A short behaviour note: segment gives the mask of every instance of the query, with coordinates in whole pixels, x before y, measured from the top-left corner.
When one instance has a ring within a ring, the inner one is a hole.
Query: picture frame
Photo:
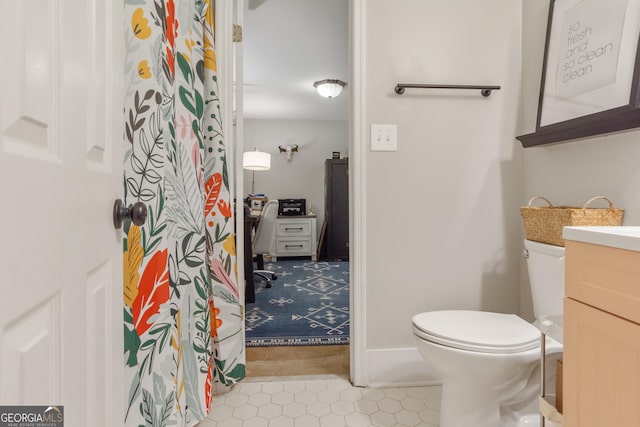
[[[249,206],[252,211],[261,212],[264,206],[267,202],[268,201],[268,197],[264,196],[250,196],[249,199]]]
[[[535,132],[517,137],[525,147],[561,142],[640,127],[640,0],[550,0],[541,83]]]

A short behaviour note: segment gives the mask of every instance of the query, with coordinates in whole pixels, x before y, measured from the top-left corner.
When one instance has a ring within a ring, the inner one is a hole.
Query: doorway
[[[272,199],[305,199],[307,212],[315,216],[315,247],[324,237],[327,160],[347,160],[349,156],[348,64],[348,0],[271,0],[255,1],[247,0],[244,13],[243,40],[244,59],[243,138],[245,151],[256,149],[271,154],[271,170],[263,172],[244,172],[245,196],[252,193]],[[303,373],[334,373],[337,366],[345,377],[349,372],[349,345],[320,345],[247,347],[247,376],[278,376],[295,374],[294,365],[299,364]],[[346,93],[332,99],[321,98],[315,91],[312,82],[324,79],[338,79],[347,82]],[[292,285],[285,280],[292,271],[287,271],[268,289],[257,286],[257,298],[276,300],[274,289]],[[272,263],[265,266],[286,269],[291,261],[304,261],[281,256],[277,253]],[[320,263],[348,263],[348,248],[346,259],[320,252]],[[246,318],[252,318],[252,303],[246,306]],[[341,194],[348,194],[348,179]],[[310,370],[324,366],[328,367],[319,371]],[[305,360],[310,361],[305,369]],[[348,236],[348,217],[346,231]]]

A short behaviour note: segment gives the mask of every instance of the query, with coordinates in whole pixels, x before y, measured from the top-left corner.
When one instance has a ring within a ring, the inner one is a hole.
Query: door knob
[[[140,202],[135,202],[132,206],[126,207],[121,199],[117,199],[114,204],[113,213],[113,220],[115,228],[117,229],[121,228],[124,221],[127,220],[131,220],[135,225],[140,226],[145,223],[147,216],[147,209],[144,203]]]

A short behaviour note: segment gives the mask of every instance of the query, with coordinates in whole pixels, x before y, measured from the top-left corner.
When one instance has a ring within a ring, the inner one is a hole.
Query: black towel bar
[[[397,84],[395,88],[395,92],[400,95],[404,93],[406,88],[417,88],[424,89],[422,88],[437,89],[473,89],[481,91],[482,96],[486,97],[490,96],[493,90],[500,90],[501,86],[493,86],[471,85],[453,85],[431,84]]]

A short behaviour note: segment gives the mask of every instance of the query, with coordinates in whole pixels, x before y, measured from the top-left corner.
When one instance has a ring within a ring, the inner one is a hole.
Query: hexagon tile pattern
[[[441,387],[361,388],[352,386],[347,379],[337,376],[324,376],[320,377],[299,377],[277,378],[272,381],[251,381],[238,384],[228,393],[215,396],[209,417],[200,423],[197,427],[366,427],[370,426],[393,427],[413,426],[426,427],[434,427],[439,425],[439,415]]]

